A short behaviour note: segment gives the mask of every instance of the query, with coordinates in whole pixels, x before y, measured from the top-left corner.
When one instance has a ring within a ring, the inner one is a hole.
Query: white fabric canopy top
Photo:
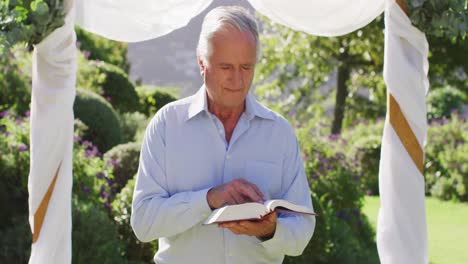
[[[428,90],[427,69],[428,46],[424,34],[412,26],[408,18],[392,0],[248,0],[254,8],[274,21],[294,29],[321,36],[335,36],[349,33],[366,25],[386,8],[385,67],[384,75],[389,95],[389,108],[382,141],[382,152],[380,166],[380,181],[381,207],[377,234],[379,255],[381,263],[423,264],[428,262],[423,169],[423,146],[427,129],[426,124],[425,94]],[[75,94],[76,65],[74,21],[76,9],[76,23],[87,30],[111,39],[128,42],[142,41],[158,37],[184,26],[194,17],[208,7],[213,0],[92,0],[75,0],[75,5],[67,16],[65,25],[55,31],[35,47],[33,62],[31,137],[31,163],[28,188],[29,188],[30,221],[33,234],[33,243],[29,264],[52,263],[71,263],[71,208],[73,121],[73,101]]]
[[[211,4],[212,0],[140,0],[136,3],[132,0],[76,0],[76,23],[88,31],[115,40],[127,42],[136,42],[156,38],[188,24],[190,20],[201,12]],[[369,23],[384,10],[385,0],[305,0],[248,0],[257,11],[276,22],[297,30],[301,30],[310,34],[322,36],[336,36],[346,34],[362,27]]]

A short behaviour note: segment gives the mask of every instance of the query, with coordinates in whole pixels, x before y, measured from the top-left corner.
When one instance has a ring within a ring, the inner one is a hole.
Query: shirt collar
[[[253,119],[256,116],[265,119],[274,120],[274,116],[272,112],[260,104],[255,98],[253,94],[249,91],[246,98],[246,106],[245,113],[249,121]],[[188,113],[186,121],[191,119],[195,116],[204,111],[209,114],[208,107],[207,97],[205,85],[203,85],[192,98],[191,102],[188,108]]]

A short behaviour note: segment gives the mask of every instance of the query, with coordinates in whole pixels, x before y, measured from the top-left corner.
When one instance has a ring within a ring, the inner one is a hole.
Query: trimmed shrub
[[[112,104],[114,108],[121,112],[133,112],[139,110],[139,99],[134,86],[130,81],[127,74],[122,70],[116,66],[102,61],[87,61],[80,58],[80,66],[77,79],[77,86],[93,91],[99,94]]]
[[[165,105],[178,99],[172,94],[168,92],[164,91],[159,88],[147,86],[140,86],[136,88],[138,94],[140,102],[140,111],[148,116],[152,116],[160,109]]]
[[[131,143],[121,144],[116,146],[104,154],[104,162],[109,165],[113,167],[114,183],[111,190],[112,195],[116,194],[126,185],[128,180],[132,178],[136,173],[138,169],[141,144],[134,142],[129,142]]]
[[[122,134],[123,138],[123,142],[127,142],[136,141],[136,137],[138,133],[144,133],[146,127],[150,120],[143,114],[139,112],[134,112],[132,113],[123,113],[119,114],[119,118],[121,126]],[[140,142],[142,141],[137,141]]]
[[[429,120],[446,118],[450,118],[451,112],[456,111],[461,112],[464,104],[467,100],[466,95],[459,90],[454,88],[450,86],[447,86],[442,88],[436,89],[430,91],[427,98],[428,106],[428,110],[427,115]]]
[[[369,195],[379,195],[379,190],[378,179],[382,136],[384,123],[383,120],[370,123],[364,122],[358,123],[348,129],[341,135],[343,140],[347,157],[349,161],[355,162],[360,181],[361,188]]]
[[[123,243],[119,240],[116,226],[106,213],[98,209],[91,204],[83,203],[74,203],[73,214],[72,247],[72,263],[80,264],[97,263],[126,263],[123,257],[124,253]]]
[[[131,210],[132,200],[135,182],[134,178],[128,181],[126,185],[117,196],[112,204],[114,219],[118,226],[119,235],[121,240],[125,243],[126,249],[125,251],[129,260],[139,260],[147,262],[152,261],[154,255],[158,249],[158,241],[156,240],[149,243],[144,243],[139,241],[134,234],[130,224]]]
[[[104,98],[90,91],[82,90],[78,89],[74,105],[74,109],[75,117],[81,120],[89,129],[83,134],[84,138],[94,143],[99,149],[101,151],[105,152],[122,141],[121,129],[117,115],[112,108],[110,104],[106,102]]]
[[[106,62],[117,66],[121,69],[126,73],[128,73],[130,65],[127,59],[127,49],[128,45],[125,43],[111,40],[104,38],[92,33],[86,31],[75,25],[75,30],[77,37],[77,45],[79,49],[83,52],[88,59],[94,60],[98,60]]]

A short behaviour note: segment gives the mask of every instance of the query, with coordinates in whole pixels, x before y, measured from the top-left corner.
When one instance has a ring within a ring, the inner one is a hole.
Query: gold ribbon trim
[[[388,98],[389,116],[390,122],[396,133],[418,169],[423,175],[423,151],[419,143],[408,122],[403,114],[399,105],[393,96],[388,92]]]
[[[52,181],[37,210],[34,215],[34,230],[33,234],[32,243],[34,243],[38,240],[41,230],[43,223],[48,207],[51,196],[54,189],[57,178],[59,172],[61,167],[61,163],[60,163],[57,169],[54,177]]]

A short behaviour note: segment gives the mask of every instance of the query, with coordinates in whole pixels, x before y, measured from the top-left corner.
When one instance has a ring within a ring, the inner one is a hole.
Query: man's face
[[[255,40],[252,34],[248,31],[242,32],[228,25],[226,28],[214,34],[211,40],[211,55],[209,53],[206,61],[199,58],[200,71],[204,79],[209,99],[215,105],[225,108],[234,108],[243,105],[246,96],[249,90],[253,79],[256,60],[256,51]]]

